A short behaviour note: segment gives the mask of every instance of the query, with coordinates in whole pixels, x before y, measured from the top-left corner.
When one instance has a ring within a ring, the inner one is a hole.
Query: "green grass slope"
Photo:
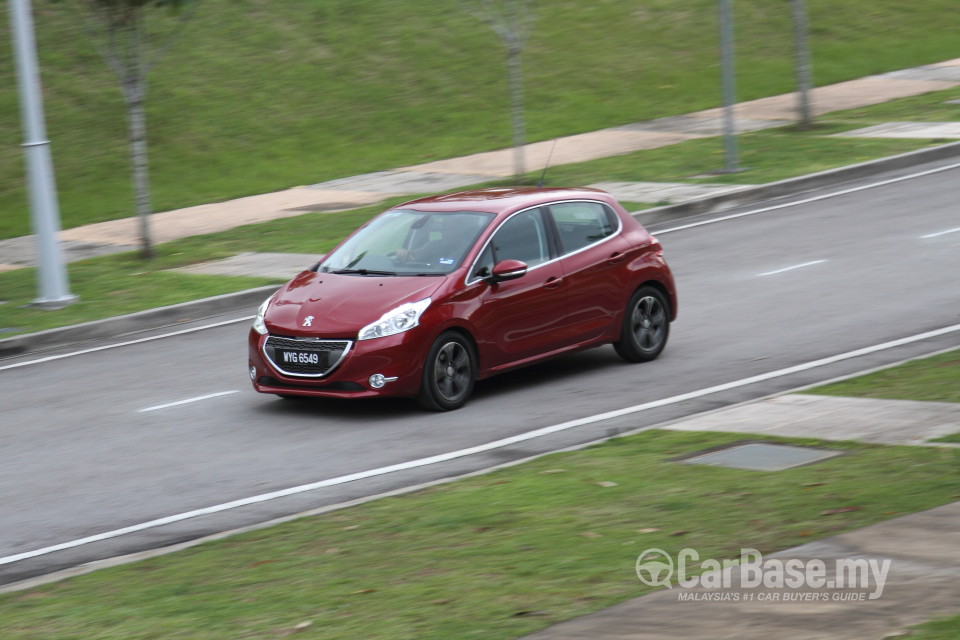
[[[202,0],[192,20],[152,73],[148,104],[148,124],[155,210],[164,210],[507,146],[511,143],[503,47],[489,29],[461,10],[458,0],[286,0]],[[557,0],[543,3],[524,59],[529,140],[536,140],[717,106],[720,100],[715,1],[711,0]],[[77,2],[33,1],[49,127],[65,228],[132,214],[123,104],[113,79],[95,50]],[[960,14],[951,0],[905,4],[892,0],[809,0],[817,85],[960,56]],[[749,99],[790,91],[793,85],[788,5],[761,0],[736,2],[738,98]],[[6,37],[0,45],[0,239],[29,233],[12,50]],[[170,27],[166,17],[154,22],[159,32]],[[9,33],[5,10],[2,33]]]

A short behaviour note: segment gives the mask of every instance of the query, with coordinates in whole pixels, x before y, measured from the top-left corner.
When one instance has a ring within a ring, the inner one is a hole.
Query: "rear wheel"
[[[665,347],[669,333],[669,304],[663,293],[651,286],[643,286],[634,293],[626,307],[620,341],[613,343],[617,353],[624,359],[630,362],[644,362],[657,358]]]
[[[457,409],[464,405],[472,392],[474,386],[477,370],[476,358],[471,344],[462,334],[452,331],[448,331],[438,337],[431,347],[426,358],[418,401],[423,408],[434,411],[448,411]]]

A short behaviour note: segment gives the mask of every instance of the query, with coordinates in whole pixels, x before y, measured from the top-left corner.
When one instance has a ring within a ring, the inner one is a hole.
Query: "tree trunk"
[[[142,258],[149,259],[154,256],[149,227],[149,217],[151,212],[145,113],[142,97],[127,102],[129,129],[129,138],[136,212],[140,234]]]
[[[525,172],[524,154],[525,136],[524,100],[523,91],[521,57],[522,47],[516,44],[508,44],[507,49],[507,61],[509,76],[509,84],[511,107],[511,118],[513,133],[514,155],[514,173],[516,178],[520,178]]]
[[[798,104],[799,128],[808,129],[812,127],[811,102],[810,98],[811,82],[811,67],[809,51],[807,16],[804,0],[790,0],[792,13],[795,47],[795,69],[798,97]]]
[[[732,12],[732,0],[720,0],[718,4],[720,35],[720,48],[723,102],[723,122],[725,157],[724,173],[731,173],[740,171],[738,157],[735,109],[736,100],[734,50],[734,26]]]
[[[145,110],[146,76],[142,47],[142,23],[138,16],[130,26],[128,65],[123,83],[123,91],[127,110],[129,142],[136,213],[140,234],[141,254],[144,259],[152,259],[154,255],[149,225],[151,210]]]

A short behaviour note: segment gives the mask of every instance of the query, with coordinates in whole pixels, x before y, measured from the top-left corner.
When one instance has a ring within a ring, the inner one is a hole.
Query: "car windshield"
[[[353,275],[426,276],[443,275],[451,272],[460,266],[469,249],[493,218],[492,214],[472,211],[430,212],[402,209],[388,211],[374,219],[324,259],[318,271],[325,273],[341,273]]]

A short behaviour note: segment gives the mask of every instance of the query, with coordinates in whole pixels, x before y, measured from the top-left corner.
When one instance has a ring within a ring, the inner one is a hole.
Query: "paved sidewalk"
[[[954,616],[960,612],[960,501],[941,507],[881,523],[763,557],[765,559],[823,561],[827,568],[826,580],[835,579],[834,559],[891,560],[880,597],[869,599],[876,592],[873,582],[868,589],[792,589],[742,588],[716,589],[672,587],[623,603],[597,613],[561,623],[531,635],[526,640],[664,640],[675,639],[746,640],[878,640],[900,636],[907,628],[937,618]],[[714,601],[706,599],[722,592],[741,594],[738,600]],[[832,594],[863,594],[864,600],[832,600]],[[739,570],[733,570],[730,585],[739,585]],[[798,599],[785,601],[787,592]],[[829,600],[818,600],[827,592]],[[749,536],[743,542],[749,547]]]
[[[960,403],[896,400],[797,394],[789,394],[765,399],[715,413],[707,413],[667,427],[676,430],[735,432],[761,434],[780,437],[808,437],[829,440],[853,440],[877,444],[900,445],[923,445],[933,439],[960,432]]]
[[[263,252],[243,252],[225,259],[195,264],[175,269],[179,272],[195,274],[261,277],[274,278],[281,280],[288,280],[298,273],[310,267],[321,258],[322,254],[283,253]]]
[[[936,618],[960,614],[960,502],[902,517],[763,557],[784,560],[821,560],[827,565],[827,580],[834,580],[834,559],[892,561],[878,598],[874,581],[866,588],[837,589],[740,587],[739,569],[729,570],[730,588],[684,588],[676,585],[586,616],[560,623],[525,638],[531,640],[663,640],[672,638],[750,640],[876,640],[898,637],[909,627]],[[724,431],[900,444],[925,444],[927,439],[960,431],[960,404],[881,400],[789,394],[699,416],[664,427],[669,429]],[[861,594],[862,600],[833,599],[833,593]],[[736,545],[750,547],[749,532]],[[728,600],[716,599],[722,593],[740,594]]]
[[[512,175],[512,148],[345,178],[271,193],[152,214],[151,227],[156,241],[163,242],[185,237],[227,230],[242,225],[294,216],[313,211],[339,211],[376,203],[388,197],[415,195],[463,187]],[[544,167],[549,156],[553,165],[580,162],[647,149],[658,148],[693,139],[722,134],[722,112],[718,108],[575,135],[525,146],[527,166]],[[886,102],[890,100],[960,86],[960,58],[931,65],[876,75],[814,89],[812,100],[815,115]],[[59,237],[69,262],[103,254],[137,249],[137,226],[134,217],[64,230]],[[736,108],[738,131],[753,131],[786,125],[795,120],[796,95],[792,93],[741,103]],[[683,188],[704,189],[704,185],[653,185],[649,183],[620,185],[624,192],[613,191],[625,201],[675,202],[685,197]],[[35,265],[34,241],[30,236],[0,241],[0,271]],[[930,131],[913,131],[914,137],[929,137]],[[900,126],[897,136],[910,134]]]

